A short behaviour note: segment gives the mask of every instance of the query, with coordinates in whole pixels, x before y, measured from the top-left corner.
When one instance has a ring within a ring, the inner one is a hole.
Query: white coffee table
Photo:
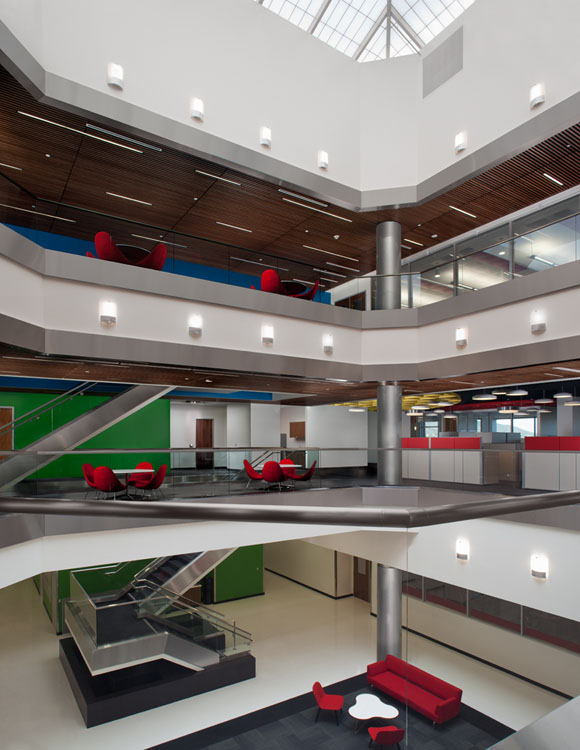
[[[360,730],[360,721],[367,721],[371,719],[378,718],[389,720],[397,717],[399,713],[395,707],[382,702],[377,696],[369,693],[364,693],[357,696],[355,703],[348,709],[348,713],[356,720],[355,729],[355,735]]]

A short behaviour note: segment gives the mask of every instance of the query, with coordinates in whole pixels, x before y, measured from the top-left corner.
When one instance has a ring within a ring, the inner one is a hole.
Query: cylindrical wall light
[[[543,83],[534,84],[530,89],[529,97],[530,109],[533,109],[541,104],[545,102],[545,87]]]
[[[531,557],[530,567],[532,576],[539,579],[548,579],[549,564],[548,559],[545,555],[539,554],[533,554]]]
[[[546,331],[546,320],[544,312],[536,309],[532,311],[531,316],[531,332],[535,334],[539,334]]]
[[[324,353],[329,354],[333,352],[333,334],[324,334],[322,338],[323,348]]]
[[[197,97],[192,97],[190,104],[190,117],[201,122],[204,120],[204,103],[202,99]]]
[[[189,335],[196,337],[200,336],[202,334],[203,322],[203,317],[199,314],[192,314],[189,319],[188,323]]]
[[[109,327],[116,325],[117,319],[117,306],[115,302],[107,300],[100,301],[99,310],[100,321],[101,325]]]
[[[470,553],[470,545],[468,540],[464,539],[456,539],[456,558],[465,561],[469,559]]]
[[[455,135],[455,153],[458,154],[463,151],[467,148],[467,134],[464,130],[460,132]]]
[[[123,89],[124,77],[124,71],[122,65],[114,63],[108,63],[107,70],[107,84],[112,87]]]
[[[328,152],[323,150],[319,150],[317,156],[317,164],[319,168],[324,170],[328,169],[329,159]]]
[[[266,324],[262,326],[262,342],[265,344],[274,344],[274,328],[272,325]]]
[[[467,343],[467,329],[464,327],[460,327],[456,329],[455,341],[456,339],[456,347],[461,348],[465,347]]]
[[[272,135],[271,128],[266,126],[261,126],[259,133],[259,141],[260,145],[270,149],[272,142]]]

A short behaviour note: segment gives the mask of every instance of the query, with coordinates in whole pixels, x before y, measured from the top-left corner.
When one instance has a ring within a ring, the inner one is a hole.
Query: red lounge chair
[[[302,290],[304,285],[301,283],[297,284],[292,282],[283,283],[277,272],[272,269],[268,269],[262,273],[261,280],[261,291],[278,294],[295,298],[312,300],[318,290],[319,280],[311,287],[303,291],[298,290]],[[256,289],[252,285],[251,289]]]
[[[165,263],[167,256],[167,247],[162,243],[158,243],[153,249],[144,259],[134,264],[137,265],[135,266],[161,271]]]
[[[94,480],[96,489],[106,494],[113,494],[113,499],[116,499],[116,495],[126,489],[126,485],[120,481],[109,467],[101,466],[94,469]]]
[[[284,459],[280,461],[280,467],[286,479],[295,479],[296,475],[292,459]]]
[[[247,488],[251,481],[259,480],[263,479],[262,475],[254,469],[250,463],[245,459],[243,461],[244,468],[248,477],[248,481],[246,487]]]
[[[310,481],[315,471],[317,461],[315,460],[309,469],[302,475],[295,474],[293,479],[297,481]]]
[[[94,481],[94,468],[91,464],[85,463],[87,464],[83,464],[82,469],[84,478],[90,489],[97,489],[96,485]],[[86,498],[88,491],[85,496]]]
[[[279,464],[274,461],[267,461],[264,465],[262,471],[262,479],[271,484],[277,483],[280,491],[281,489],[281,484],[284,480],[285,476]]]
[[[135,486],[140,482],[150,482],[154,475],[153,465],[149,462],[141,462],[137,464],[136,469],[151,469],[151,472],[149,474],[141,473],[135,473],[130,475],[128,479],[128,485]]]
[[[144,491],[144,492],[149,491],[153,494],[160,488],[166,476],[168,467],[164,464],[157,470],[149,481],[140,481],[135,483],[135,487]]]
[[[167,256],[167,248],[163,243],[159,243],[154,247],[152,251],[139,261],[133,262],[127,258],[124,254],[117,246],[110,235],[106,232],[100,231],[95,236],[95,247],[98,259],[157,270],[162,270]],[[87,252],[87,257],[95,257],[92,253]]]
[[[404,729],[401,729],[394,726],[387,726],[385,727],[369,727],[368,732],[370,736],[369,747],[375,744],[382,747],[395,745],[400,749],[399,743],[403,740],[405,732]]]
[[[339,695],[334,695],[326,693],[319,682],[315,682],[313,685],[312,691],[318,707],[318,710],[315,721],[317,723],[321,710],[334,711],[337,726],[339,722],[339,713],[342,709],[344,702],[344,697]]]

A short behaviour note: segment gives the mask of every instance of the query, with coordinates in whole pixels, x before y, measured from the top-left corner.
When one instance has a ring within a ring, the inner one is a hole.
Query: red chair
[[[321,710],[334,711],[337,726],[339,722],[339,712],[342,711],[344,701],[344,697],[339,695],[334,695],[326,693],[319,682],[315,682],[313,685],[312,691],[318,707],[318,710],[315,721],[317,723]]]
[[[126,485],[120,481],[109,467],[101,466],[94,469],[94,481],[96,489],[106,494],[113,493],[113,499],[116,499],[117,494],[126,490]]]
[[[162,271],[167,257],[167,249],[166,245],[162,243],[158,243],[148,255],[142,260],[134,264],[139,267]]]
[[[157,270],[162,270],[164,264],[167,256],[167,247],[162,243],[158,243],[150,253],[147,253],[145,257],[138,261],[134,262],[128,259],[125,255],[117,246],[110,235],[106,232],[100,231],[95,236],[95,247],[98,259]],[[87,252],[88,257],[95,257],[92,253]]]
[[[151,481],[154,475],[153,465],[149,462],[141,462],[137,464],[136,469],[151,469],[151,472],[146,474],[144,473],[135,473],[130,475],[128,479],[128,485],[135,486],[140,482],[145,482],[147,483]]]
[[[281,484],[284,480],[285,476],[279,464],[274,461],[267,461],[264,465],[262,471],[262,479],[271,484],[277,483],[280,491],[281,489]]]
[[[292,459],[285,458],[281,460],[279,465],[286,479],[295,479],[296,475]]]
[[[403,740],[405,731],[394,726],[387,726],[385,727],[369,727],[368,730],[370,736],[369,747],[371,747],[374,743],[379,746],[391,746],[395,745],[400,749],[399,743]]]
[[[318,290],[319,284],[319,280],[317,280],[313,286],[303,292],[298,294],[290,295],[295,298],[300,299],[313,300]]]
[[[317,461],[315,460],[309,469],[302,475],[295,474],[293,478],[296,481],[310,481],[315,471]]]
[[[296,284],[292,282],[283,282],[276,271],[272,269],[268,269],[261,274],[261,291],[283,295],[295,298],[312,300],[318,290],[319,280],[313,286],[302,291],[304,285],[302,283]],[[252,285],[251,289],[256,289]]]
[[[254,469],[250,463],[245,459],[243,461],[244,468],[248,477],[248,481],[246,487],[246,488],[250,485],[251,481],[259,480],[263,479],[262,475]]]
[[[85,463],[87,464],[83,464],[82,468],[84,479],[91,489],[97,489],[96,485],[94,481],[94,468],[91,464]],[[88,490],[85,496],[87,496]]]
[[[147,483],[146,481],[136,482],[135,487],[143,490],[143,493],[150,491],[153,495],[161,486],[167,473],[168,467],[164,464],[156,471],[151,479]]]

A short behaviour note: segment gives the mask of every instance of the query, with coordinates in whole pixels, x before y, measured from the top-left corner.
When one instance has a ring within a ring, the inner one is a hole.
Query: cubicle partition
[[[580,436],[548,436],[544,437],[526,437],[523,456],[523,481],[521,485],[525,488],[561,491],[572,490],[580,488]]]
[[[432,437],[430,438],[403,438],[402,444],[403,452],[403,478],[469,484],[484,484],[484,467],[483,454],[480,437]]]

